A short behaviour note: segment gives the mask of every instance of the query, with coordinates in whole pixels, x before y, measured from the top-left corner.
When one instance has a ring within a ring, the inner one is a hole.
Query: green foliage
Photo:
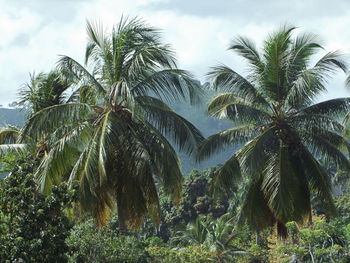
[[[210,190],[211,182],[217,168],[208,168],[201,172],[195,169],[185,177],[183,184],[183,196],[179,208],[174,207],[167,199],[162,199],[162,207],[164,207],[165,213],[165,222],[172,226],[179,225],[186,225],[190,222],[195,221],[198,216],[203,215],[208,215],[214,219],[219,217],[226,213],[229,206],[228,196],[224,195],[217,203],[210,196]]]
[[[203,215],[207,216],[213,219],[218,218],[227,212],[230,204],[230,202],[225,194],[217,203],[210,197],[210,187],[212,178],[216,168],[209,168],[201,172],[197,170],[194,170],[185,177],[182,183],[183,195],[179,206],[174,205],[171,199],[160,189],[159,194],[162,216],[161,222],[158,229],[150,220],[147,220],[143,227],[140,230],[139,235],[145,238],[155,235],[161,237],[166,243],[172,234],[172,232],[176,232],[179,228],[183,228],[189,223],[195,221],[198,216]],[[111,220],[115,221],[114,216]]]
[[[136,262],[140,263],[145,262],[150,258],[148,254],[145,250],[146,246],[152,246],[160,243],[159,239],[153,238],[143,241],[133,236],[120,236],[108,226],[103,227],[102,229],[98,229],[92,220],[88,220],[88,221],[75,225],[71,231],[69,236],[66,241],[69,249],[68,255],[69,259],[69,262],[77,262],[75,263],[84,262],[88,263],[97,262],[104,262],[108,263],[119,262]]]
[[[289,221],[304,222],[311,213],[311,194],[317,195],[322,201],[323,205],[330,216],[335,215],[335,208],[331,193],[331,181],[328,173],[318,160],[323,159],[326,165],[349,171],[350,163],[340,148],[348,146],[348,142],[343,137],[343,127],[339,120],[350,110],[350,98],[341,98],[314,104],[317,96],[326,90],[325,85],[329,77],[338,70],[347,72],[347,65],[338,52],[329,52],[314,63],[312,57],[316,52],[323,50],[313,34],[305,34],[293,37],[294,27],[284,26],[272,34],[264,42],[260,52],[248,38],[240,37],[235,39],[229,49],[237,53],[247,61],[249,73],[244,77],[225,65],[214,66],[208,74],[211,79],[211,87],[221,92],[209,101],[208,114],[216,118],[232,121],[235,126],[210,136],[199,147],[197,158],[198,162],[205,159],[227,147],[241,147],[219,169],[213,181],[215,192],[230,191],[242,180],[248,185],[241,212],[242,217],[256,231],[277,225],[279,235],[285,237],[287,233],[285,224]]]
[[[48,73],[30,74],[30,81],[23,86],[19,92],[20,100],[18,106],[25,108],[27,112],[30,116],[39,111],[45,108],[55,105],[61,104],[65,102],[70,100],[66,98],[66,92],[70,87],[72,83],[66,79],[57,71],[52,71]]]
[[[288,260],[296,259],[301,260],[304,262],[346,262],[350,259],[349,242],[350,240],[347,235],[346,228],[340,228],[335,226],[333,222],[328,223],[323,221],[318,221],[312,226],[300,229],[300,231],[294,222],[287,223],[288,230],[290,233],[289,238],[285,240],[284,244],[279,246],[270,252],[271,257],[281,260],[285,260],[282,262],[291,262]]]
[[[71,224],[65,214],[64,209],[74,200],[75,196],[73,192],[68,191],[67,186],[64,184],[54,187],[51,194],[47,196],[40,194],[33,178],[33,171],[36,165],[31,156],[24,156],[17,159],[7,166],[11,173],[4,179],[0,183],[0,229],[1,233],[0,238],[0,261],[4,263],[7,259],[12,262],[22,259],[26,262],[67,262],[67,258],[65,254],[68,250],[65,240],[69,233]]]
[[[348,186],[350,164],[343,150],[350,147],[348,140],[343,137],[344,126],[338,121],[350,108],[350,98],[342,98],[314,104],[318,95],[324,90],[327,78],[338,69],[346,71],[348,67],[337,52],[329,52],[313,65],[312,55],[322,48],[312,34],[292,37],[293,27],[284,27],[269,36],[260,53],[249,39],[238,37],[229,48],[248,60],[250,73],[245,77],[223,65],[215,66],[210,73],[212,90],[203,95],[201,83],[193,80],[191,74],[177,68],[173,51],[161,42],[158,30],[148,26],[141,19],[123,19],[108,35],[99,24],[87,23],[88,42],[85,55],[85,67],[68,56],[62,56],[55,71],[33,75],[21,91],[21,104],[30,114],[22,131],[10,126],[0,129],[0,151],[2,166],[0,172],[10,173],[0,184],[0,262],[164,262],[350,262],[350,197]],[[195,167],[202,168],[207,164],[195,164],[193,155],[203,138],[202,133],[209,138],[201,144],[197,157],[198,162],[228,147],[235,153],[230,157],[225,153],[216,158],[215,164],[228,159],[223,165],[202,171],[194,170],[183,179],[181,173]],[[296,224],[311,218],[312,208],[335,214],[335,207],[341,217],[325,222],[321,221],[306,226]],[[65,214],[76,214],[77,199],[86,219],[73,227]],[[202,106],[195,108],[187,103],[195,104],[207,95],[213,96],[207,108],[210,117],[206,117]],[[329,173],[337,174],[332,178],[344,195],[333,197]],[[267,229],[275,224],[284,241],[278,240],[274,231]],[[125,229],[126,225],[136,228],[142,227],[141,232],[135,233]],[[109,213],[114,211],[114,202],[118,210],[108,222]],[[177,150],[186,161],[182,169]],[[22,151],[31,148],[33,156],[24,155]],[[0,109],[0,120],[4,123],[4,109]],[[79,182],[79,194],[74,190],[75,182]],[[349,125],[350,112],[343,123]],[[66,92],[72,86],[72,95]],[[98,228],[93,219],[100,223]]]
[[[350,223],[350,192],[348,189],[343,195],[337,196],[335,197],[335,201],[338,213],[339,218],[338,216],[337,220],[341,220],[344,224],[346,224]]]
[[[85,66],[67,56],[62,56],[58,63],[58,71],[68,80],[74,82],[73,95],[65,104],[56,103],[36,112],[26,123],[23,129],[22,138],[29,137],[37,143],[48,138],[52,142],[35,175],[40,183],[42,191],[49,192],[51,187],[61,181],[67,181],[70,185],[76,181],[80,182],[79,199],[81,209],[94,217],[100,226],[105,224],[116,203],[120,226],[124,230],[127,226],[138,229],[148,215],[158,225],[161,214],[156,183],[162,185],[165,192],[172,196],[174,203],[178,203],[180,199],[182,175],[180,161],[173,147],[166,138],[171,138],[179,149],[189,154],[194,152],[203,138],[199,130],[169,107],[164,101],[189,100],[192,104],[200,100],[201,88],[188,72],[177,69],[175,56],[169,46],[162,43],[158,30],[148,26],[140,19],[121,19],[110,34],[105,34],[101,25],[87,22],[88,41],[85,56]]]
[[[268,259],[268,251],[265,249],[255,244],[248,248],[247,251],[247,255],[243,256],[238,262],[256,263],[260,263],[269,262]]]
[[[231,262],[236,256],[240,256],[246,254],[246,252],[237,248],[232,244],[236,234],[234,230],[235,226],[232,222],[234,218],[228,214],[214,220],[209,217],[198,216],[195,222],[188,224],[185,230],[177,231],[172,238],[170,243],[174,244],[178,247],[193,246],[199,246],[205,248],[209,251],[215,253],[216,259],[220,262]]]
[[[216,260],[215,253],[209,251],[204,247],[199,246],[193,247],[194,246],[189,246],[182,248],[173,248],[169,246],[157,246],[153,247],[149,247],[147,250],[152,258],[150,262],[161,263],[176,263],[189,262],[198,263],[217,262],[221,262]]]

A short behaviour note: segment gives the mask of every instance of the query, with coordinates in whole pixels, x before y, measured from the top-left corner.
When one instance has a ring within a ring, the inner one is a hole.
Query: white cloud
[[[41,0],[31,1],[18,0],[14,1],[0,0],[0,35],[4,36],[0,44],[0,104],[7,104],[16,99],[17,88],[28,79],[28,72],[48,71],[54,67],[58,54],[65,54],[82,61],[86,42],[85,29],[85,19],[100,20],[109,29],[118,22],[122,14],[132,17],[138,15],[142,17],[151,25],[163,29],[164,42],[170,43],[177,53],[180,67],[192,71],[198,79],[205,80],[204,76],[210,67],[220,62],[227,64],[240,72],[244,73],[244,62],[239,58],[226,50],[231,40],[238,35],[244,35],[254,40],[259,48],[267,34],[278,27],[281,23],[289,22],[301,27],[298,33],[307,31],[317,33],[324,41],[326,50],[342,49],[346,53],[350,53],[350,36],[347,32],[350,25],[350,3],[346,1],[340,1],[336,4],[328,1],[279,1],[275,0],[263,1],[228,1],[222,0],[214,1],[192,1],[176,0],[172,1],[162,0],[111,1],[101,0],[60,1],[56,0],[48,1]],[[343,83],[346,76],[339,74],[329,86],[329,92],[321,98],[330,98],[350,95],[349,91],[345,89]]]

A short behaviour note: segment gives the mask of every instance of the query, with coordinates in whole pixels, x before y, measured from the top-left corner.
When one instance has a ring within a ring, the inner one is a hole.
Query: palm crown
[[[37,112],[47,107],[55,105],[62,104],[70,100],[66,98],[66,94],[72,83],[71,83],[66,79],[57,71],[53,70],[47,74],[43,73],[35,74],[36,73],[30,74],[30,81],[24,84],[19,93],[20,98],[19,105],[24,107],[25,109],[29,110],[29,114],[32,115]]]
[[[203,138],[200,132],[191,124],[168,107],[162,100],[188,99],[192,102],[198,101],[200,88],[187,72],[177,69],[173,53],[168,46],[161,43],[158,30],[144,25],[143,21],[136,19],[121,19],[120,23],[113,29],[111,34],[105,34],[102,27],[88,22],[87,29],[89,40],[86,50],[86,68],[70,57],[62,56],[58,63],[58,69],[66,78],[75,83],[76,88],[69,103],[48,107],[38,112],[28,120],[22,133],[37,141],[46,133],[53,137],[54,144],[39,167],[36,175],[44,191],[49,190],[51,185],[65,179],[72,185],[75,180],[80,184],[80,204],[83,209],[92,213],[100,224],[104,224],[111,208],[116,200],[120,227],[125,229],[125,224],[137,228],[148,213],[154,221],[159,222],[160,212],[156,184],[162,184],[166,192],[172,195],[176,203],[180,197],[182,175],[180,162],[172,146],[166,138],[170,138],[181,149],[191,154]],[[93,67],[90,72],[88,66]]]
[[[258,230],[277,223],[279,235],[286,235],[285,223],[292,220],[300,222],[311,215],[310,193],[314,193],[321,196],[331,215],[335,212],[331,194],[331,183],[325,170],[317,159],[321,157],[338,167],[349,169],[349,163],[339,146],[349,146],[342,136],[342,127],[337,118],[349,109],[350,99],[344,98],[331,100],[314,104],[317,95],[326,90],[325,84],[329,77],[338,69],[346,71],[346,66],[338,52],[327,53],[312,66],[310,66],[314,54],[322,48],[317,42],[314,35],[306,34],[292,38],[293,27],[284,27],[272,34],[264,43],[261,53],[248,38],[238,37],[228,49],[235,51],[248,62],[249,74],[245,78],[227,66],[221,65],[213,68],[209,75],[212,80],[212,86],[222,92],[210,101],[208,107],[209,114],[215,117],[228,119],[234,121],[235,126],[211,136],[200,146],[197,157],[199,161],[220,150],[225,146],[243,146],[219,169],[214,181],[214,192],[223,189],[230,190],[244,176],[248,182],[246,195],[242,210],[242,215],[254,229]]]

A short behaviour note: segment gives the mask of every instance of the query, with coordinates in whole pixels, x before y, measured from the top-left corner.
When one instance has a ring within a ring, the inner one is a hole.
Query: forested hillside
[[[207,115],[206,106],[207,102],[215,93],[208,89],[208,85],[205,84],[203,87],[207,94],[203,99],[203,103],[198,106],[194,106],[187,103],[180,103],[170,104],[171,107],[182,116],[188,120],[192,123],[202,132],[205,137],[207,137],[232,126],[232,124],[224,120],[219,120]],[[180,152],[178,153],[182,161],[183,169],[183,173],[186,174],[190,172],[194,168],[202,170],[208,167],[219,165],[224,163],[228,158],[235,150],[234,148],[227,148],[227,149],[218,154],[213,156],[209,159],[201,162],[200,163],[196,162],[194,157],[185,154]]]

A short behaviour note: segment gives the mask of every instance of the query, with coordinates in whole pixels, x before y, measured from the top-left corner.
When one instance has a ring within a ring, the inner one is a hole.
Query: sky
[[[230,43],[236,36],[246,36],[253,40],[260,48],[264,39],[272,32],[284,24],[297,26],[296,34],[311,32],[317,34],[326,51],[342,50],[346,59],[350,62],[350,0],[299,0],[295,1],[273,0],[214,0],[113,0],[0,0],[0,105],[6,106],[11,102],[18,100],[18,89],[29,80],[29,73],[47,72],[54,68],[60,55],[68,55],[82,63],[87,39],[85,29],[87,19],[102,22],[107,32],[119,21],[122,15],[132,17],[137,16],[145,20],[147,24],[161,29],[164,43],[170,44],[177,54],[179,68],[191,71],[197,79],[203,82],[207,80],[205,76],[211,67],[220,63],[224,63],[244,75],[246,71],[245,64],[240,57],[227,50]],[[350,96],[350,88],[344,87],[345,74],[338,73],[327,85],[328,92],[321,96],[319,100]]]

